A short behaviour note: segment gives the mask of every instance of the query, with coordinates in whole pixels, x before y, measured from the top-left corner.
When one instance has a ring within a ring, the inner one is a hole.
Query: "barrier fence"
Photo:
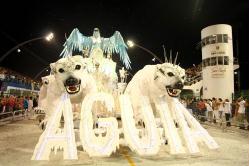
[[[16,111],[6,112],[0,113],[0,122],[13,121],[18,120],[16,119],[21,117],[23,120],[27,115],[27,114],[25,110],[14,110]]]
[[[210,119],[205,115],[192,115],[202,124],[213,126],[214,124],[217,127],[221,128],[223,130],[229,129],[231,127],[235,127],[241,129],[249,129],[249,124],[246,119],[246,116],[243,120],[243,122],[239,121],[238,121],[236,116],[228,118],[230,119],[228,120],[227,121],[223,115],[221,118],[214,118],[214,117]],[[208,123],[205,123],[206,122]]]

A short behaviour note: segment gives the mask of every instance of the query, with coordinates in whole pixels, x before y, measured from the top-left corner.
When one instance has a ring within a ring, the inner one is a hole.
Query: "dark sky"
[[[249,50],[246,45],[249,36],[248,32],[249,0],[188,0],[134,1],[105,0],[87,2],[85,1],[66,1],[68,2],[56,1],[34,0],[29,2],[21,1],[8,1],[1,5],[0,15],[1,21],[0,32],[1,41],[0,54],[1,56],[10,49],[20,43],[27,40],[42,36],[51,31],[55,33],[55,40],[50,43],[40,40],[32,42],[22,47],[20,54],[15,51],[8,56],[0,65],[13,69],[34,78],[40,71],[51,63],[59,59],[59,55],[63,48],[63,44],[65,40],[65,34],[69,35],[73,29],[77,27],[84,36],[91,36],[94,27],[99,27],[102,37],[111,37],[116,30],[120,31],[125,41],[131,39],[140,45],[150,50],[163,59],[163,52],[162,45],[164,44],[167,50],[172,49],[174,54],[179,51],[179,61],[182,67],[186,68],[201,62],[201,50],[196,49],[196,44],[200,41],[201,35],[201,30],[207,26],[215,24],[231,24],[233,29],[234,53],[234,57],[239,57],[240,63],[242,89],[249,89],[249,81],[245,74],[248,61],[247,57]],[[151,55],[138,48],[131,48],[128,52],[132,62],[133,74],[147,64],[153,64]],[[45,75],[46,71],[40,75]]]

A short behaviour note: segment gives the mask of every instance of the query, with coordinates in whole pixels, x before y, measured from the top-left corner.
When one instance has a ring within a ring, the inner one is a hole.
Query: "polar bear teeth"
[[[181,90],[178,89],[168,88],[167,89],[168,94],[172,97],[176,97],[180,94]]]
[[[70,94],[74,94],[79,92],[80,90],[80,84],[76,85],[68,86],[66,86],[66,91]]]

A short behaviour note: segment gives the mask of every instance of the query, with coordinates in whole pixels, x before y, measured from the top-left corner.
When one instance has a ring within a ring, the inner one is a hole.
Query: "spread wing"
[[[70,35],[64,44],[64,48],[60,55],[61,56],[63,57],[72,56],[73,51],[82,51],[84,47],[85,48],[91,48],[92,46],[92,41],[90,37],[85,36],[79,32],[79,31],[76,27],[71,33]]]
[[[113,36],[112,36],[109,38],[105,38],[101,41],[103,42],[102,45],[103,52],[106,52],[115,53],[119,54],[120,58],[120,59],[127,69],[131,69],[131,62],[126,50],[127,48],[127,47],[124,41],[122,36],[121,36],[120,32],[116,31]]]

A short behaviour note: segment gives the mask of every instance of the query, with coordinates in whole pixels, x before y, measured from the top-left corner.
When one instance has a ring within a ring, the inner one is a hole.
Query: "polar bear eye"
[[[185,76],[180,77],[183,79],[185,79]]]
[[[175,75],[171,72],[168,72],[167,75],[171,77]]]
[[[44,82],[47,86],[49,83],[49,81],[47,80]]]
[[[81,69],[81,65],[76,65],[75,68],[76,70],[80,70]]]
[[[65,72],[64,71],[64,69],[60,68],[58,71],[61,73]]]

